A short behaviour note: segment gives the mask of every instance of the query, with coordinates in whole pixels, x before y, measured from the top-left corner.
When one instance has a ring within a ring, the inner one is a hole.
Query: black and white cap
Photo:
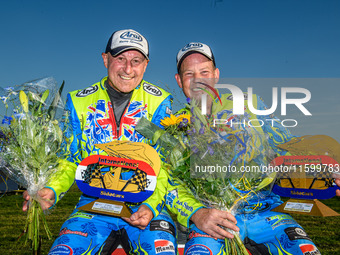
[[[127,50],[134,49],[140,51],[148,60],[149,58],[149,47],[146,38],[136,31],[131,29],[128,29],[124,30],[120,30],[113,33],[110,38],[107,44],[105,52],[106,53],[110,52],[112,56],[116,56],[121,53]]]
[[[181,49],[179,51],[177,55],[176,61],[177,63],[177,69],[179,70],[182,63],[185,58],[189,55],[193,53],[200,53],[202,54],[212,61],[215,66],[215,61],[213,53],[211,49],[208,45],[198,42],[191,42],[189,43]]]

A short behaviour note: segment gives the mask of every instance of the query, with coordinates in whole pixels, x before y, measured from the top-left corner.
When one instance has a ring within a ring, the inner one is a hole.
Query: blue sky
[[[150,41],[150,60],[145,79],[169,90],[175,95],[175,103],[183,99],[174,78],[176,70],[175,59],[178,50],[190,41],[204,42],[212,47],[222,77],[245,78],[340,78],[340,1],[302,0],[235,1],[219,0],[150,1],[78,0],[44,0],[36,1],[13,0],[0,2],[0,86],[4,87],[47,76],[53,76],[60,84],[64,79],[66,83],[65,92],[86,87],[96,82],[107,73],[100,58],[109,37],[115,30],[130,28],[137,30]],[[329,108],[328,97],[338,98],[340,90],[336,81],[324,87],[310,84],[310,89],[324,97],[314,103],[321,102]],[[335,99],[332,108],[337,115],[331,115],[328,119],[339,119],[339,103]],[[335,128],[330,125],[323,125],[322,133],[336,134]]]

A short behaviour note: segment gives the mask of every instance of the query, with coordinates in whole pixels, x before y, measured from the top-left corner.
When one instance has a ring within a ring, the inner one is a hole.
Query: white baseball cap
[[[134,49],[140,51],[148,60],[149,58],[149,50],[148,43],[146,39],[146,38],[136,31],[131,29],[128,29],[124,30],[120,30],[113,33],[110,38],[107,44],[106,48],[105,53],[110,52],[112,56],[116,56],[123,52],[127,50]]]
[[[213,53],[211,49],[208,45],[198,42],[191,42],[189,43],[181,49],[179,51],[177,55],[176,61],[177,63],[177,70],[179,71],[181,65],[184,59],[189,55],[193,53],[200,53],[202,54],[212,61],[213,61],[213,64],[216,65]]]

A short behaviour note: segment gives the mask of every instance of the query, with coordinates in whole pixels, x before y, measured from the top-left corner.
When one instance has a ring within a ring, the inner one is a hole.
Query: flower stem
[[[37,255],[40,254],[41,243],[40,228],[40,221],[42,221],[42,225],[44,228],[47,235],[48,239],[51,239],[51,233],[47,225],[46,219],[43,211],[40,205],[40,203],[35,200],[31,198],[29,202],[29,206],[26,223],[24,232],[26,233],[26,243],[29,242],[31,246],[33,254]]]

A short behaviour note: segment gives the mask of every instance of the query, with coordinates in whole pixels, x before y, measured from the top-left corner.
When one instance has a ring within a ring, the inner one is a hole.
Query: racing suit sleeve
[[[53,206],[63,197],[72,185],[74,182],[75,174],[77,167],[77,166],[64,159],[60,159],[60,162],[58,167],[59,169],[55,175],[52,178],[47,185],[46,188],[49,188],[54,192],[55,196],[55,202]]]
[[[206,207],[202,203],[198,201],[192,193],[186,188],[184,184],[177,181],[170,175],[169,178],[168,188],[166,198],[166,207],[172,214],[176,216],[177,221],[182,225],[189,228],[190,223],[190,219],[193,214],[198,210]],[[181,109],[174,115],[178,116],[181,114],[186,114],[190,115],[187,109]]]
[[[166,199],[166,206],[169,211],[176,216],[177,221],[182,225],[189,228],[190,223],[190,219],[193,214],[200,209],[206,207],[194,197],[194,196],[183,184],[176,181],[173,178],[169,177],[169,181]]]
[[[164,206],[165,202],[165,196],[167,191],[168,181],[169,176],[168,173],[168,167],[163,161],[162,155],[161,155],[159,149],[158,152],[162,160],[161,167],[160,171],[157,177],[157,182],[155,190],[151,196],[141,204],[147,205],[153,213],[156,218],[162,210]],[[158,126],[158,127],[162,127],[160,121],[164,118],[170,116],[172,105],[171,107],[172,97],[170,94],[159,106],[153,115],[151,122]]]
[[[279,145],[285,143],[289,141],[294,137],[288,129],[282,125],[280,120],[272,114],[273,115],[260,115],[256,116],[260,121],[261,119],[263,124],[262,129],[263,131],[266,136],[270,146],[278,155],[283,156],[281,155],[286,155],[287,152],[277,147],[277,145]],[[267,109],[267,107],[261,97],[257,96],[256,95],[257,105],[257,109],[259,110],[263,110]]]
[[[149,207],[149,208],[153,213],[154,217],[157,217],[163,208],[165,203],[165,195],[167,190],[168,178],[169,178],[168,171],[166,168],[165,163],[162,162],[160,171],[157,177],[157,182],[156,187],[152,195],[146,200],[141,204],[143,204]]]

